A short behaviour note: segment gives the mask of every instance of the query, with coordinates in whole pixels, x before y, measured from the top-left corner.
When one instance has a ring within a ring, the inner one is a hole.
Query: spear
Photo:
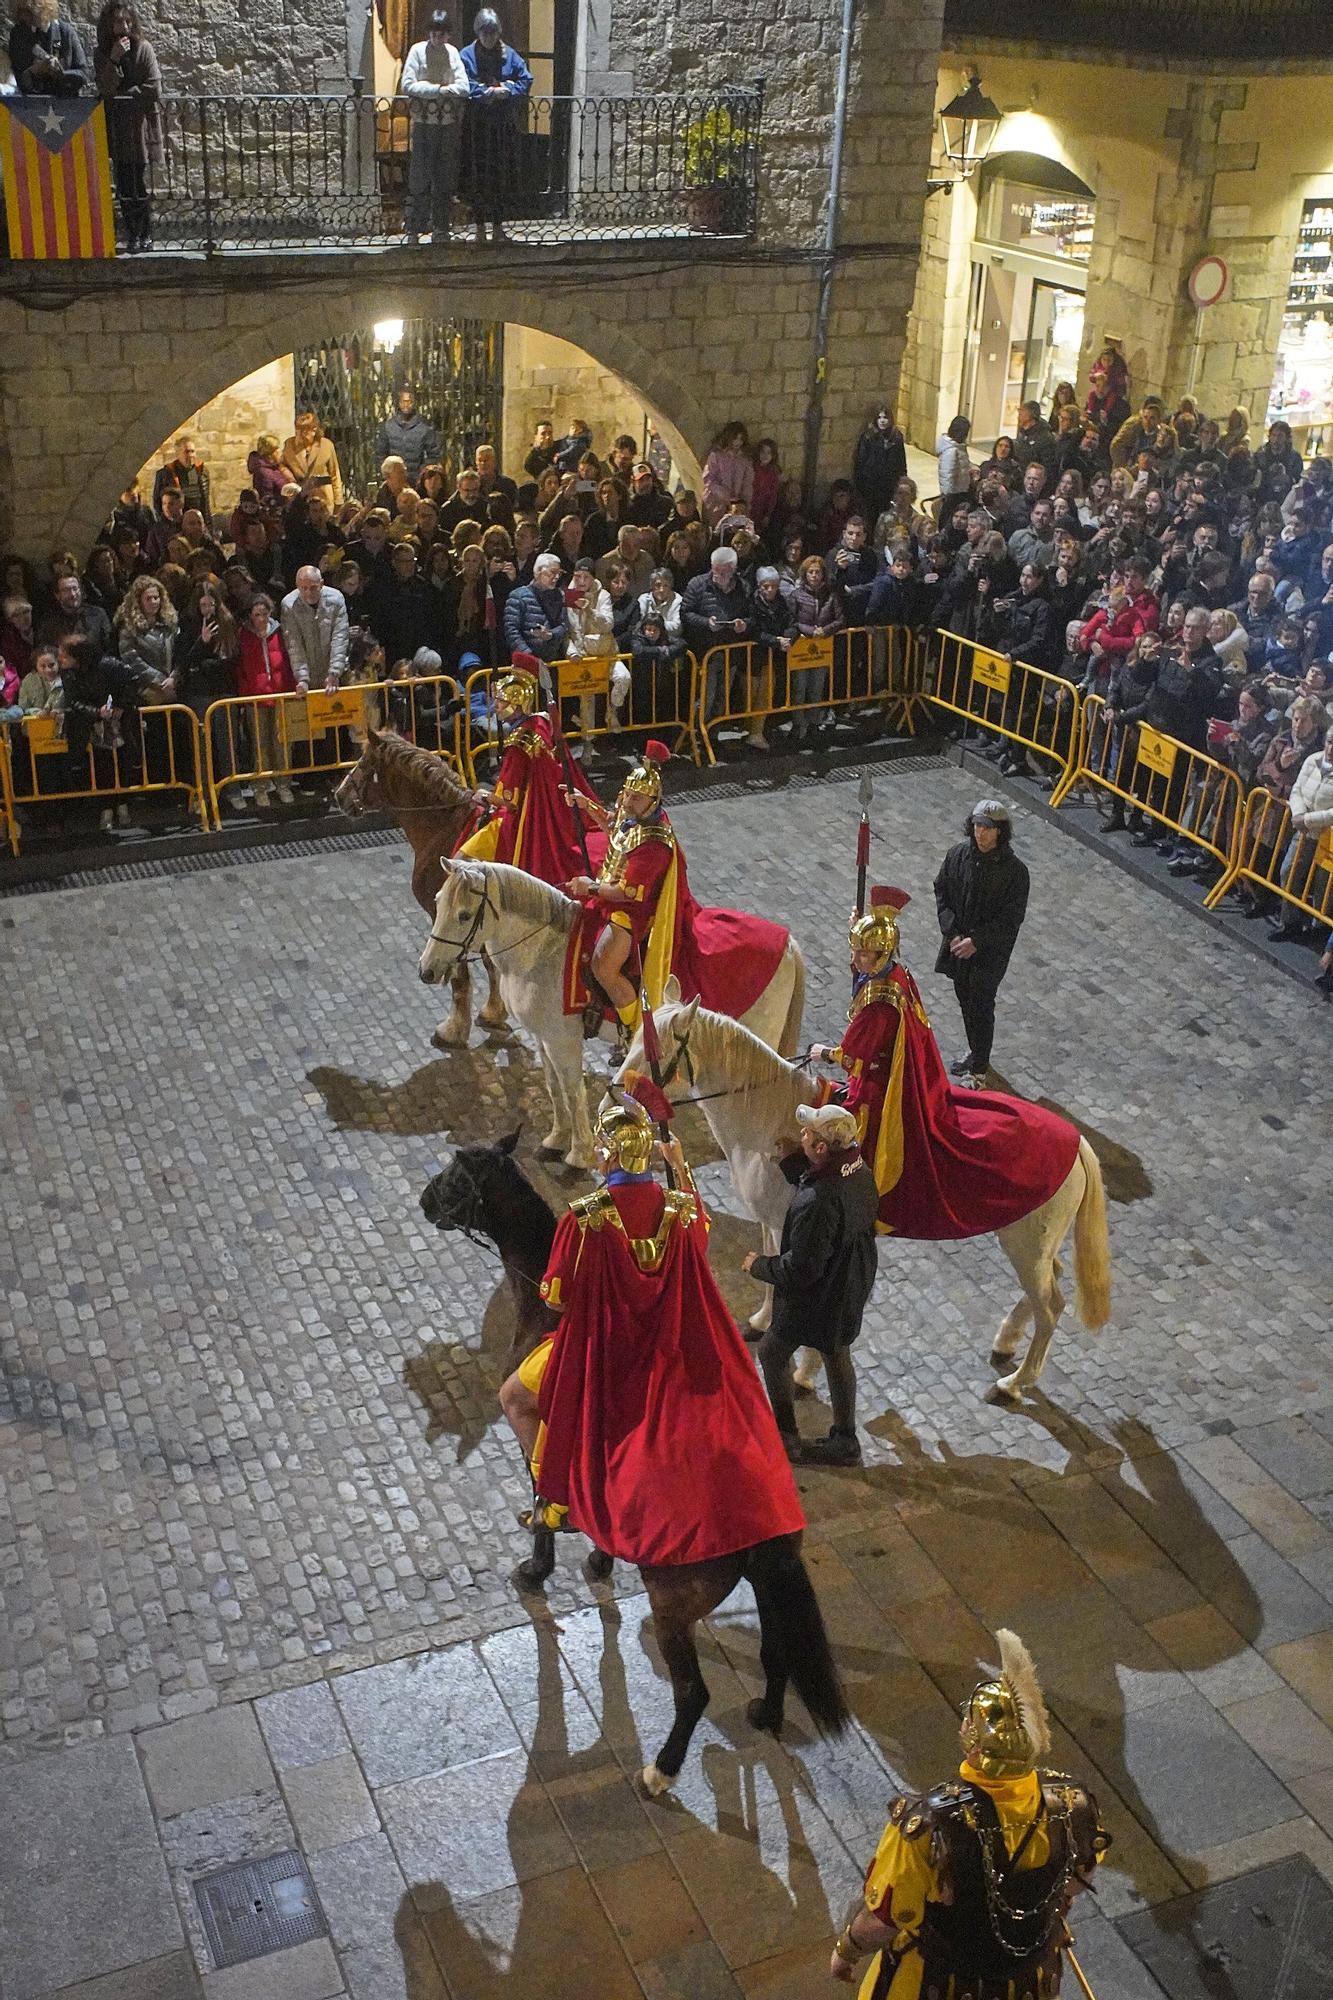
[[[860,812],[857,841],[857,882],[855,912],[858,918],[864,913],[870,853],[871,828],[870,809],[873,798],[873,783],[869,769],[862,771],[858,793]]]
[[[1064,1953],[1086,2000],[1097,2000],[1094,1992],[1075,1955],[1071,1944],[1066,1943]]]
[[[578,788],[568,743],[561,726],[559,711],[559,699],[555,696],[550,704],[549,717],[553,738],[560,756],[570,796],[570,808],[584,865],[584,873],[590,879],[595,879],[596,873],[591,863],[582,814],[577,803]]]

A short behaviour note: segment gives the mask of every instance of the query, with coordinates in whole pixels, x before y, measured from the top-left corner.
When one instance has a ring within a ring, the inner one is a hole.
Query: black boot
[[[835,1427],[822,1439],[805,1442],[802,1451],[802,1463],[839,1467],[848,1467],[861,1463],[861,1448],[856,1433],[843,1431]]]

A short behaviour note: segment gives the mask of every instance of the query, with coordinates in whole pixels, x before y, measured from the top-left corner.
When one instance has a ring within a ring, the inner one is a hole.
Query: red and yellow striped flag
[[[0,174],[3,178],[10,256],[15,259],[65,259],[115,256],[115,236],[105,110],[100,98],[0,97]]]

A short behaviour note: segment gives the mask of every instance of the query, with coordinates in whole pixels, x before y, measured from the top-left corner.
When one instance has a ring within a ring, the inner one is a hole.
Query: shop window
[[[1279,346],[1278,362],[1267,415],[1269,423],[1281,417],[1302,434],[1297,447],[1307,452],[1322,443],[1324,430],[1333,422],[1333,198],[1323,197],[1304,201]]]

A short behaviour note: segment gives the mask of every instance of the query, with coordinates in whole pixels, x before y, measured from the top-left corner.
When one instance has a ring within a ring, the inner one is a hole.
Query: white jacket
[[[973,476],[973,469],[965,443],[961,443],[949,437],[946,432],[937,440],[936,451],[939,463],[938,477],[941,497],[970,490]]]
[[[1289,801],[1293,823],[1299,831],[1308,834],[1318,834],[1333,825],[1333,757],[1319,751],[1309,756],[1303,764],[1294,784]]]
[[[665,607],[659,604],[648,590],[638,597],[639,619],[654,612],[662,618],[666,637],[673,645],[682,641],[681,615],[682,596],[675,592]]]
[[[399,86],[400,94],[419,99],[433,100],[437,117],[447,117],[451,123],[461,114],[462,103],[469,97],[470,86],[458,49],[447,41],[437,48],[427,40],[412,45],[405,60]]]
[[[349,620],[343,594],[326,584],[315,607],[308,606],[297,589],[284,596],[280,610],[281,625],[297,687],[322,689],[329,679],[340,681],[346,666],[349,643]]]

